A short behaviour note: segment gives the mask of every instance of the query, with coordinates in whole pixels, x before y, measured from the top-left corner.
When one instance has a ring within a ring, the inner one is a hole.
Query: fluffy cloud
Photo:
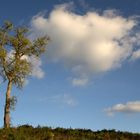
[[[138,50],[133,52],[131,59],[133,61],[140,58],[140,49]]]
[[[108,108],[104,110],[109,116],[115,115],[113,114],[117,112],[126,113],[138,113],[139,112],[140,114],[140,101],[135,101],[131,102],[127,102],[126,104],[118,104]]]
[[[45,74],[41,67],[42,66],[42,62],[41,59],[33,56],[29,57],[25,55],[24,56],[23,55],[21,59],[25,59],[29,62],[30,62],[32,67],[31,76],[35,77],[39,79],[43,78]],[[7,60],[11,61],[9,60],[11,60],[11,57],[12,59],[14,55],[13,55],[15,52],[13,50],[9,52],[7,56]]]
[[[41,67],[42,66],[42,62],[41,59],[33,56],[27,57],[29,56],[23,56],[22,59],[26,59],[29,63],[30,62],[32,67],[31,76],[35,77],[39,79],[43,78],[45,74]]]
[[[132,56],[135,44],[140,44],[137,38],[139,37],[133,32],[133,28],[137,26],[137,22],[131,17],[125,18],[119,15],[117,15],[115,11],[111,10],[107,10],[100,14],[97,12],[88,12],[84,15],[79,15],[69,10],[67,5],[62,5],[56,7],[50,14],[48,18],[43,15],[38,15],[34,17],[31,22],[32,33],[31,36],[37,36],[47,34],[49,35],[52,41],[51,41],[49,49],[48,48],[49,58],[54,62],[58,62],[62,63],[66,66],[73,72],[74,76],[71,82],[75,85],[79,85],[83,86],[83,85],[88,83],[90,75],[94,76],[93,75],[106,72],[116,68],[120,67],[123,62]],[[79,78],[75,80],[75,76]],[[83,80],[83,77],[87,78]]]
[[[31,62],[32,66],[32,71],[31,75],[39,79],[43,78],[45,74],[41,67],[42,66],[42,62],[40,58],[32,57],[30,57],[29,60]]]

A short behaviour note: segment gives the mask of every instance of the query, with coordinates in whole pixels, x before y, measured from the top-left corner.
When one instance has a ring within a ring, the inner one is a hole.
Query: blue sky
[[[17,95],[18,100],[15,111],[11,112],[11,121],[14,126],[19,125],[26,124],[57,127],[88,128],[93,130],[112,129],[136,132],[140,132],[139,122],[140,114],[140,79],[139,75],[140,67],[140,53],[139,49],[140,43],[140,27],[139,23],[140,19],[139,0],[126,0],[125,2],[121,0],[77,0],[73,1],[67,0],[43,0],[39,1],[33,0],[26,0],[22,1],[14,0],[12,2],[7,0],[1,0],[0,9],[0,24],[2,24],[4,20],[10,20],[16,25],[27,25],[31,31],[29,36],[32,38],[41,35],[47,34],[51,37],[51,41],[48,46],[48,52],[39,60],[31,59],[34,66],[33,76],[28,78],[27,83],[23,89],[19,90],[13,87],[12,91],[12,95]],[[0,105],[0,126],[3,127],[3,109],[5,97],[4,95],[6,86],[6,83],[0,85],[1,100]]]

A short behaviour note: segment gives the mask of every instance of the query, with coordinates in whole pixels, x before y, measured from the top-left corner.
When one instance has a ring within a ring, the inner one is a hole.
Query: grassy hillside
[[[98,131],[94,132],[88,129],[69,129],[57,128],[53,129],[48,127],[39,127],[33,128],[32,126],[28,125],[24,125],[16,128],[4,129],[1,128],[0,131],[0,140],[140,140],[140,134],[133,133],[123,132],[112,130],[106,130]]]

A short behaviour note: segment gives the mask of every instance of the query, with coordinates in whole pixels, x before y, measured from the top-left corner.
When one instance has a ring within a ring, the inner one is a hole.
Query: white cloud
[[[84,15],[79,15],[70,11],[66,5],[62,5],[56,7],[50,14],[48,18],[42,15],[38,15],[34,17],[31,22],[32,33],[31,36],[37,36],[41,35],[48,34],[52,40],[48,49],[49,58],[55,62],[61,62],[70,69],[73,73],[75,79],[75,76],[80,78],[84,76],[88,78],[93,75],[106,72],[116,68],[120,67],[122,63],[130,57],[133,53],[134,45],[138,43],[138,36],[133,32],[133,28],[137,25],[136,21],[130,17],[126,18],[116,14],[115,10],[107,10],[100,14],[97,12],[88,12]],[[88,84],[80,80],[74,80],[73,78],[73,83],[81,85]],[[89,81],[89,79],[86,80]]]
[[[125,104],[117,104],[104,110],[107,114],[111,116],[115,114],[114,113],[118,112],[125,113],[140,113],[140,101],[134,101],[132,102],[128,102]]]
[[[140,58],[140,49],[138,50],[133,52],[132,55],[131,60],[133,61]]]
[[[42,62],[40,58],[33,57],[29,57],[29,61],[31,62],[32,66],[32,71],[31,76],[33,76],[40,79],[44,77],[45,74],[41,67],[42,66]]]
[[[75,99],[71,96],[67,94],[64,94],[62,100],[63,98],[62,102],[63,100],[63,103],[68,105],[69,106],[76,106],[78,102],[75,100],[77,99]]]
[[[88,79],[86,78],[73,78],[72,80],[72,84],[75,86],[83,86],[87,84],[88,83]]]
[[[45,102],[44,101],[56,103],[63,106],[67,105],[68,106],[73,107],[77,105],[78,103],[78,101],[70,95],[68,94],[60,94],[56,95],[44,98],[39,101],[43,102],[41,101]]]
[[[32,56],[30,56],[30,57],[25,55],[20,59],[25,59],[29,62],[31,63],[32,69],[32,70],[30,75],[39,79],[43,78],[45,74],[41,67],[42,66],[42,62],[40,58]]]
[[[30,62],[32,67],[31,76],[35,77],[40,79],[44,77],[45,74],[43,70],[41,69],[42,63],[41,59],[33,56],[29,56],[31,57],[25,55],[24,56],[23,55],[21,59],[25,59],[29,62]],[[12,49],[7,55],[7,61],[12,61],[13,57],[14,57],[14,53],[15,53]],[[28,83],[26,80],[26,85]]]

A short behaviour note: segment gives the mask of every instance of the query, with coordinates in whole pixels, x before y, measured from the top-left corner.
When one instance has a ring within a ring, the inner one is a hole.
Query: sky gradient
[[[30,124],[34,126],[40,125],[45,126],[72,128],[86,128],[94,130],[108,129],[112,129],[135,132],[140,132],[140,124],[139,120],[140,116],[140,78],[139,74],[140,68],[140,12],[139,8],[140,4],[140,0],[126,0],[125,2],[121,0],[116,1],[112,0],[43,0],[39,1],[35,0],[26,0],[22,1],[14,0],[12,2],[8,0],[1,0],[0,9],[0,24],[2,24],[4,20],[10,20],[17,26],[24,25],[28,26],[30,30],[29,36],[31,39],[41,35],[48,34],[51,39],[46,54],[40,59],[31,58],[34,67],[32,75],[27,79],[24,87],[21,91],[13,87],[12,91],[12,95],[16,95],[18,100],[15,110],[11,114],[11,121],[14,126],[25,124]],[[0,101],[0,126],[3,127],[3,110],[5,98],[5,94],[6,83],[0,83],[0,90],[1,96]]]

